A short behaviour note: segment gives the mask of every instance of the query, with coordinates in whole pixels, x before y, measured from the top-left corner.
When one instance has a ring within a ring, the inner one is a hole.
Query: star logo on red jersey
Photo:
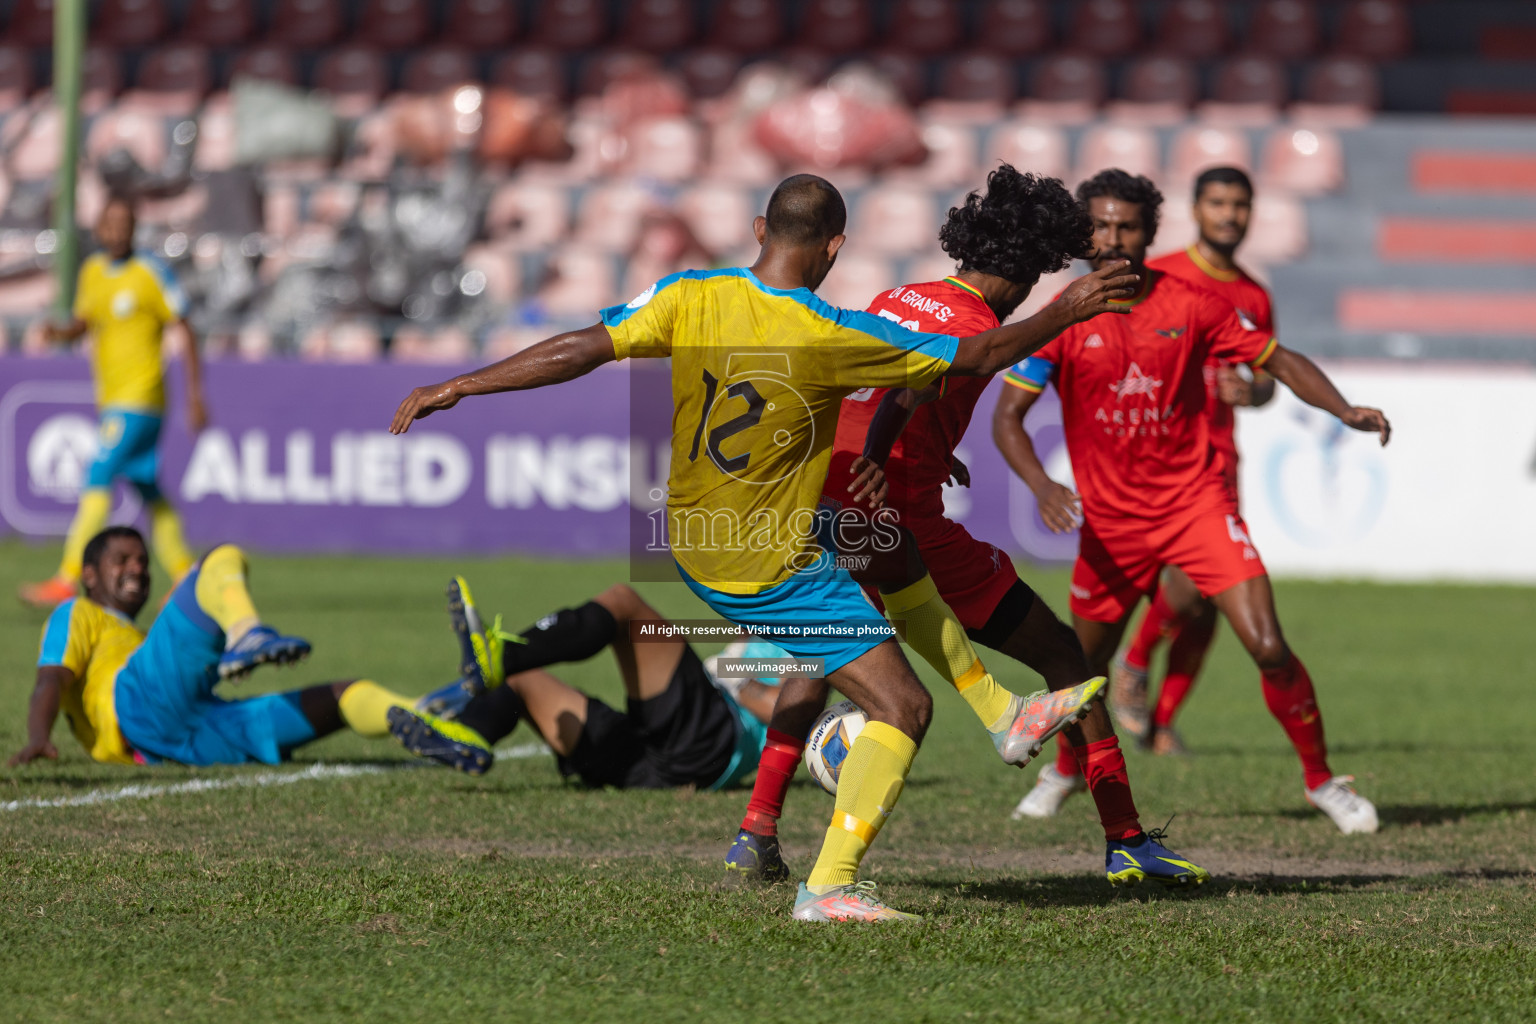
[[[1162,385],[1164,381],[1146,375],[1134,361],[1129,367],[1124,378],[1109,385],[1119,400],[1140,395],[1153,395]]]

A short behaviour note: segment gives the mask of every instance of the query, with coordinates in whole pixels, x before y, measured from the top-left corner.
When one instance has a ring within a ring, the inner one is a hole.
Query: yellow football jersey
[[[160,412],[164,406],[164,376],[161,344],[164,327],[185,317],[185,297],[167,267],[150,257],[136,255],[114,262],[101,252],[89,257],[80,270],[74,314],[87,325],[94,338],[93,364],[98,408],[112,407],[145,412]]]
[[[732,268],[712,271],[689,271],[664,278],[631,302],[601,312],[619,358],[670,356],[673,405],[667,536],[675,559],[692,578],[709,588],[731,594],[757,594],[812,564],[821,550],[814,539],[815,513],[826,477],[841,400],[862,387],[922,387],[943,376],[955,356],[956,337],[918,333],[869,313],[832,307],[807,289],[781,290],[764,285],[748,268]]]
[[[73,672],[74,680],[62,694],[61,707],[75,735],[94,760],[107,762],[133,763],[120,731],[115,710],[114,690],[116,675],[142,643],[145,635],[122,615],[81,596],[61,604],[52,612],[43,630],[38,666],[62,666]]]

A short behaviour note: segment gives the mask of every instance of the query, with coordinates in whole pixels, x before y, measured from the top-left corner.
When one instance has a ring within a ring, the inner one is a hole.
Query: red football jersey
[[[1106,313],[1068,329],[1033,356],[1008,372],[1008,383],[1037,392],[1053,379],[1062,402],[1063,429],[1086,517],[1161,519],[1174,513],[1237,512],[1221,474],[1222,462],[1212,443],[1203,366],[1212,359],[1261,367],[1278,344],[1269,332],[1248,329],[1232,306],[1214,293],[1161,272],[1152,271],[1128,314]]]
[[[969,425],[975,406],[991,378],[981,377],[945,377],[941,382],[942,396],[919,407],[893,447],[885,468],[891,488],[888,502],[898,508],[927,504],[942,509],[941,488],[950,476],[950,459]],[[977,289],[951,276],[940,281],[901,286],[874,298],[867,311],[919,331],[966,337],[1000,326],[996,317]],[[887,389],[862,389],[843,399],[833,450],[862,453],[868,428]]]
[[[1212,291],[1231,303],[1241,321],[1251,329],[1271,335],[1275,333],[1271,301],[1268,291],[1241,268],[1229,272],[1220,270],[1209,264],[1193,245],[1184,251],[1170,254],[1148,262],[1148,266]],[[1234,437],[1235,419],[1234,408],[1219,399],[1216,382],[1216,370],[1223,362],[1213,360],[1205,369],[1208,392],[1207,410],[1211,420],[1213,445],[1230,461],[1227,468],[1228,475],[1235,484],[1238,455]]]

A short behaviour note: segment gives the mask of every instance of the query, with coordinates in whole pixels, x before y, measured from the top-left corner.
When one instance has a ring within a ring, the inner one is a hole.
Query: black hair
[[[846,207],[840,193],[831,183],[816,175],[798,174],[782,180],[770,196],[766,214],[766,231],[773,239],[793,245],[819,245],[844,232],[846,225]]]
[[[85,546],[82,558],[82,565],[87,566],[98,567],[101,560],[110,541],[115,538],[126,537],[138,540],[141,545],[145,543],[142,534],[135,527],[125,525],[110,526],[93,536]]]
[[[1219,166],[1207,169],[1198,176],[1194,183],[1193,198],[1198,201],[1205,187],[1212,184],[1236,185],[1242,187],[1248,194],[1251,200],[1255,192],[1249,175],[1241,169],[1233,166]]]
[[[1077,198],[1086,211],[1092,198],[1107,197],[1138,205],[1149,245],[1155,237],[1159,221],[1159,209],[1163,201],[1163,196],[1152,181],[1144,176],[1134,175],[1117,168],[1104,170],[1082,182],[1077,188]]]
[[[1001,277],[1013,283],[1034,285],[1042,275],[1062,270],[1075,258],[1086,258],[1092,251],[1092,221],[1059,179],[1022,173],[1006,162],[988,175],[986,193],[970,192],[961,206],[951,208],[938,236],[944,251],[959,262],[961,271],[976,271]]]

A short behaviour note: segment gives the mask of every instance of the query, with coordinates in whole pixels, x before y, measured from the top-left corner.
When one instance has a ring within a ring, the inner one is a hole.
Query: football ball
[[[851,701],[843,701],[827,709],[812,728],[803,756],[804,763],[811,776],[827,793],[835,795],[841,768],[855,740],[869,720],[864,712]]]

